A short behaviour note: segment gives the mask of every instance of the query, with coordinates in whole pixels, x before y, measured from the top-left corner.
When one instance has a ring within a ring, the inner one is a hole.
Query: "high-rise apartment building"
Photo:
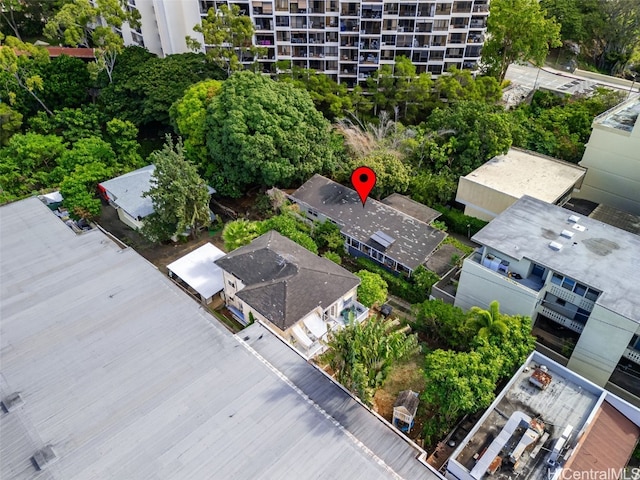
[[[274,71],[276,61],[289,60],[293,66],[318,70],[351,87],[364,81],[383,64],[393,64],[399,56],[407,57],[416,65],[418,73],[429,72],[436,76],[451,67],[474,69],[480,59],[489,11],[489,0],[440,1],[430,0],[393,1],[323,0],[129,0],[130,8],[137,8],[142,16],[141,26],[136,32],[124,28],[123,35],[127,43],[138,43],[160,56],[188,51],[185,36],[203,39],[191,29],[207,14],[209,9],[231,4],[239,5],[241,13],[251,17],[256,30],[254,42],[266,50],[257,60],[265,72]]]

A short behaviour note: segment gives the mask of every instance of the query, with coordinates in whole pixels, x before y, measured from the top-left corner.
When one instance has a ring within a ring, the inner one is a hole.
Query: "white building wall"
[[[637,322],[627,319],[596,304],[576,345],[567,367],[601,386],[606,384],[638,327]]]
[[[493,271],[475,262],[472,258],[467,258],[464,262],[455,299],[455,306],[467,310],[474,306],[478,306],[486,309],[492,301],[497,300],[500,304],[500,312],[510,315],[532,315],[538,300],[538,292],[523,286],[506,276]]]
[[[573,196],[609,205],[640,216],[640,120],[636,120],[636,124],[631,132],[618,129],[595,123],[583,157],[579,164],[588,170],[580,192]]]

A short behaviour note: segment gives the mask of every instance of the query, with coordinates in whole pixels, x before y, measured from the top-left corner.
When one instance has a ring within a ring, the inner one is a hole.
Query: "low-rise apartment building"
[[[581,217],[568,210],[525,195],[471,238],[482,246],[464,262],[455,298],[455,305],[465,309],[475,306],[487,307],[492,300],[498,300],[503,313],[529,315],[534,323],[534,331],[540,342],[566,358],[568,367],[599,385],[615,389],[612,383],[633,394],[635,398],[614,390],[637,404],[640,399],[640,237],[590,218]]]

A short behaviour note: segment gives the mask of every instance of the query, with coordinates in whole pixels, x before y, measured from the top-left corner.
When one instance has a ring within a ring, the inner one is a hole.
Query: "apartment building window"
[[[570,291],[579,296],[581,296],[589,300],[593,301],[597,300],[600,292],[576,281],[568,277],[566,277],[557,273],[553,273],[551,279],[551,283],[560,286],[565,289]]]

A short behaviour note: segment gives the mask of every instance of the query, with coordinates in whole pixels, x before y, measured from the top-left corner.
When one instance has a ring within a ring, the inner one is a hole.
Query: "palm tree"
[[[507,325],[503,320],[499,310],[499,301],[492,301],[489,306],[489,310],[485,310],[478,307],[471,307],[469,317],[466,323],[477,332],[477,335],[486,338],[493,334],[500,336],[506,335],[507,329]]]

